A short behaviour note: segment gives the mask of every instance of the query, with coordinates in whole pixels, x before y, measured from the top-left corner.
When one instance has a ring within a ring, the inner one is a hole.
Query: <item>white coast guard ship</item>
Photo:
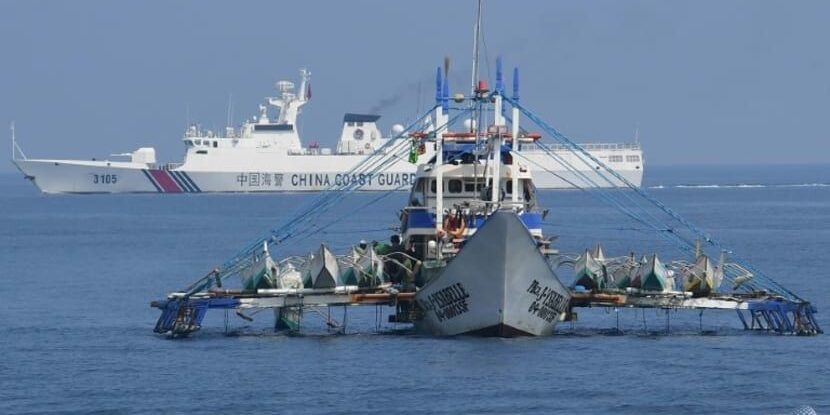
[[[202,130],[198,125],[190,125],[182,139],[186,151],[183,163],[158,164],[154,147],[142,147],[130,153],[113,155],[118,160],[94,160],[36,159],[26,158],[12,134],[13,146],[13,164],[44,193],[143,193],[254,192],[284,192],[319,191],[345,183],[358,182],[361,190],[376,191],[410,188],[418,165],[427,162],[434,154],[434,148],[428,145],[413,164],[405,157],[395,160],[393,165],[382,174],[364,173],[355,175],[349,171],[392,139],[409,139],[384,137],[377,123],[380,116],[364,114],[345,114],[341,134],[335,149],[321,147],[315,143],[303,146],[296,126],[302,108],[310,99],[310,72],[301,69],[301,82],[296,94],[292,81],[280,81],[275,84],[280,96],[266,98],[267,105],[259,105],[259,116],[223,133]],[[573,183],[583,183],[582,174],[593,174],[590,168],[571,159],[575,156],[564,148],[548,148],[581,170],[577,172],[552,164],[547,154],[532,140],[518,145],[518,151],[529,160],[536,185],[542,189],[571,188]],[[643,172],[643,157],[639,144],[584,144],[594,156],[611,166],[633,184],[640,185]],[[268,105],[279,108],[277,117],[269,116]],[[392,127],[392,137],[404,129],[400,124]],[[597,182],[603,186],[612,184]]]

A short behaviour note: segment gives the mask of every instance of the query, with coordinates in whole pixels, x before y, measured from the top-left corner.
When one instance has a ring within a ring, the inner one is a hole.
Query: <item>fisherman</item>
[[[406,251],[401,242],[399,235],[395,234],[390,237],[391,245],[386,256],[389,260],[385,262],[385,271],[386,273],[394,284],[399,284],[402,282],[404,270],[402,266],[408,258]]]

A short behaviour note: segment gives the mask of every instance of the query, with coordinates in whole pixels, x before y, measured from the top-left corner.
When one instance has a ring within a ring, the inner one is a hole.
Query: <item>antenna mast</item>
[[[470,105],[470,115],[471,119],[470,126],[470,132],[474,134],[475,141],[474,153],[478,159],[479,139],[479,111],[477,111],[479,103],[477,100],[477,82],[479,75],[479,56],[480,32],[482,17],[482,0],[478,0],[476,20],[474,29],[473,61],[472,65]],[[474,187],[478,189],[478,178],[477,159],[473,166]]]
[[[479,62],[478,64],[479,56],[480,32],[482,13],[482,0],[478,0],[477,15],[474,31],[473,61],[472,69],[471,90],[472,96],[475,96],[476,90],[476,83],[479,76]]]

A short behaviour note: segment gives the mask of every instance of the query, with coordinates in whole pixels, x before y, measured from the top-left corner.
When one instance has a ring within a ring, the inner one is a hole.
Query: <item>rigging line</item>
[[[594,182],[595,189],[590,190],[600,190],[600,192],[596,193],[582,187],[574,184],[574,187],[580,190],[588,193],[593,197],[598,198],[602,202],[604,197],[604,202],[609,204],[615,207],[635,221],[647,226],[658,232],[665,232],[666,230],[656,225],[647,223],[644,219],[632,212],[608,194],[602,192],[598,185]],[[547,151],[548,155],[578,176],[582,175],[585,182],[593,182],[584,175],[584,174],[562,158],[543,147],[543,151]],[[664,235],[660,235],[672,242],[676,243],[677,242]],[[532,160],[528,160],[530,161],[536,163]]]
[[[448,121],[444,126],[440,126],[440,128],[444,128],[445,126],[450,124],[458,119],[463,113],[457,115]],[[334,198],[327,202],[329,205],[338,199],[342,199],[346,195],[341,193],[335,196],[339,196],[339,198]],[[354,183],[348,190],[352,191],[363,186],[363,185],[358,183]],[[401,155],[409,149],[402,147],[400,151]],[[380,165],[377,169],[380,169],[386,166]],[[387,161],[387,165],[389,165],[389,161]],[[407,145],[410,143],[406,143]],[[314,212],[317,213],[317,211]]]
[[[581,177],[587,184],[593,184],[595,192],[588,191],[592,196],[597,197],[604,198],[606,203],[608,203],[615,207],[635,221],[652,228],[665,239],[678,245],[683,250],[688,248],[683,244],[677,244],[679,236],[675,235],[667,235],[666,232],[671,231],[671,227],[668,230],[649,222],[644,218],[638,215],[625,206],[622,201],[615,199],[611,193],[605,191],[585,174],[581,171],[575,168],[572,164],[556,154],[555,152],[542,145],[541,147],[546,154],[557,161],[576,175]],[[651,215],[650,215],[658,224],[662,222],[658,220]],[[586,191],[589,189],[576,187]],[[641,210],[643,208],[638,206]]]
[[[279,228],[272,229],[269,234],[259,238],[255,241],[251,243],[245,248],[223,264],[220,268],[219,278],[222,280],[235,273],[243,266],[245,261],[259,249],[263,242],[276,240],[280,233],[287,231],[291,231],[298,220],[307,218],[311,212],[315,210],[315,205],[322,205],[327,200],[332,199],[332,188],[336,188],[335,185],[324,191],[318,198],[311,202],[309,207],[305,212],[301,212],[286,224]],[[380,151],[386,147],[393,147],[392,143],[399,142],[398,144],[408,144],[408,140],[399,140],[407,131],[411,130],[430,114],[434,110],[439,106],[436,105],[411,124],[395,137],[385,143],[368,158],[370,159],[382,152]],[[186,295],[191,295],[208,287],[213,283],[213,273],[211,273],[192,284],[191,289],[186,290]],[[350,175],[368,161],[364,160],[349,171]],[[387,154],[379,154],[384,157]]]
[[[373,233],[385,231],[392,231],[397,228],[391,227],[378,228],[370,229],[355,229],[337,230],[321,231],[318,233],[325,234],[350,234],[369,233]]]
[[[646,219],[637,214],[633,209],[639,209],[655,223],[662,224],[662,221],[657,218],[633,200],[629,194],[624,192],[615,192],[605,189],[588,177],[588,174],[575,167],[563,157],[556,154],[556,150],[552,150],[542,143],[537,143],[537,147],[542,148],[547,155],[556,159],[561,164],[567,164],[571,171],[578,174],[582,179],[592,185],[597,192],[601,194],[607,195],[607,199],[613,200],[616,205],[630,213],[634,219],[644,224]],[[603,175],[601,171],[594,171],[591,165],[586,163],[590,169],[589,171],[605,179],[612,187],[612,189],[619,189],[619,187]],[[632,203],[633,208],[625,207],[625,202],[616,196],[621,195]],[[651,224],[657,231],[664,227]],[[573,154],[572,150],[565,148],[565,149]],[[685,240],[684,243],[689,243]]]
[[[333,186],[326,190],[329,197],[321,197],[319,203],[313,205],[305,212],[278,229],[273,230],[270,235],[251,244],[249,248],[237,255],[234,259],[227,261],[219,278],[224,279],[238,272],[245,265],[245,261],[258,250],[262,243],[268,241],[268,244],[278,243],[291,238],[297,227],[311,218],[311,213],[320,213],[317,208],[325,210],[336,202],[355,190],[363,186],[358,181],[347,186],[339,186],[342,192],[335,192],[331,191]],[[395,141],[400,141],[397,146],[400,150],[401,156],[409,144],[408,140],[397,140],[409,129],[421,121],[428,113],[410,126],[397,136]],[[389,158],[385,160],[381,159],[381,163],[373,169],[376,171],[388,167],[396,161]],[[463,112],[448,120],[445,125],[449,125],[463,115]],[[278,235],[288,233],[280,239],[276,239]],[[211,280],[207,279],[206,284],[211,284]],[[382,148],[386,146],[390,142],[387,142]],[[204,289],[204,284],[199,290]],[[387,155],[390,153],[386,153],[382,155]]]
[[[312,235],[318,233],[326,233],[325,230],[335,224],[340,222],[347,217],[353,214],[353,212],[348,212],[331,220],[322,226],[319,226],[314,233],[308,232],[293,241],[298,242],[306,239]],[[356,209],[356,210],[360,210],[379,201],[404,188],[407,185],[402,185],[392,190],[390,190],[382,193],[378,196],[370,200]],[[388,227],[379,229],[376,231],[389,230],[392,228]]]
[[[514,105],[531,120],[574,151],[578,151],[593,161],[637,193],[641,197],[655,206],[712,246],[723,249],[723,245],[709,236],[699,228],[681,216],[673,210],[640,188],[634,185],[617,172],[609,167],[551,126],[546,123],[526,108],[504,96],[504,99]],[[794,293],[756,269],[746,261],[739,258],[733,254],[733,258],[740,261],[743,266],[784,293],[799,301],[805,301]],[[671,235],[686,245],[685,249],[690,250],[693,244],[691,240],[686,240],[672,230]]]
[[[345,197],[345,193],[342,193],[335,195],[336,197],[330,199],[325,202],[322,206],[328,206],[341,199]],[[375,169],[374,173],[388,166],[398,160],[391,160],[391,158],[378,165]],[[364,185],[358,182],[350,183],[350,186],[342,189],[348,192],[351,192],[363,186]],[[405,148],[410,144],[406,141],[406,146],[401,146],[400,151],[400,157],[409,149]],[[454,117],[448,121],[445,125],[448,125],[457,120],[463,114],[459,114]],[[397,156],[397,154],[393,154],[393,157]],[[444,129],[444,126],[439,127]]]
[[[383,152],[386,148],[398,146],[402,148],[404,144],[408,144],[408,140],[399,140],[405,133],[413,128],[429,115],[429,113],[437,107],[437,105],[424,114],[394,138],[385,143],[366,159],[345,173],[350,176],[364,172],[364,169],[370,167],[382,160],[387,154]],[[327,201],[337,196],[335,190],[342,190],[349,187],[335,184],[326,189],[315,199],[308,204],[305,210],[295,215],[294,218],[300,218],[312,212],[317,207],[324,204]],[[268,236],[273,236],[274,233],[278,233],[287,228],[293,223],[291,220],[281,227],[273,228]],[[250,245],[259,245],[265,237]]]
[[[626,207],[619,201],[615,199],[610,193],[603,191],[600,186],[586,175],[586,174],[575,167],[569,162],[546,147],[540,145],[539,147],[548,155],[569,171],[573,173],[587,184],[592,185],[594,189],[589,189],[576,185],[577,188],[587,192],[594,197],[598,197],[615,207],[635,221],[647,226],[650,226],[656,230],[661,228],[649,223],[644,219]],[[596,193],[588,190],[596,190]]]
[[[546,123],[519,103],[514,102],[508,97],[503,98],[517,107],[524,114],[542,128],[546,130],[553,136],[559,139],[565,144],[573,149],[578,151],[604,169],[627,186],[642,196],[681,223],[693,230],[708,241],[710,240],[702,231],[658,200],[652,197],[640,188],[634,185],[619,173],[612,169],[602,162],[554,128]]]
[[[539,167],[549,173],[559,178],[572,186],[576,189],[589,194],[593,197],[602,199],[602,195],[589,191],[589,190],[577,185],[543,166],[535,161],[523,155],[516,151],[513,151],[513,153]],[[648,226],[648,224],[644,222],[631,212],[627,212],[624,208],[623,212],[632,219],[643,224]],[[651,226],[653,230],[664,231],[666,230],[653,225]],[[606,198],[605,202],[614,205],[618,204],[613,201],[610,201]],[[578,172],[577,170],[573,170],[574,174]],[[571,167],[565,166],[566,169]]]
[[[610,171],[630,188],[636,191],[638,188],[629,182],[623,177],[598,160],[592,155],[537,117],[526,109],[517,104],[517,107],[529,118],[540,127],[548,132],[552,136],[564,144],[570,143],[566,149],[579,156],[579,153],[593,160],[599,165]],[[555,156],[555,151],[552,151],[543,144],[539,143],[539,148],[541,148],[550,156],[554,157],[563,164],[566,164],[574,170],[589,184],[591,184],[601,192],[605,192],[610,195],[610,192],[602,190],[598,184],[589,178],[583,173],[574,168],[573,165],[561,158]],[[632,199],[630,195],[623,193],[622,195],[630,201],[638,209],[642,211],[658,224],[662,222],[655,217]],[[619,187],[599,171],[595,172],[615,188]],[[682,238],[678,235],[674,235],[683,243],[689,245],[689,248],[683,248],[687,250],[694,244]],[[619,207],[627,210],[632,213],[630,209],[622,207],[622,202],[612,197],[609,197]],[[582,157],[577,157],[584,163],[593,171],[593,167]],[[643,218],[636,218],[640,216],[636,214],[634,218],[642,223],[646,224]],[[651,225],[657,229],[662,227]]]
[[[587,190],[577,185],[564,177],[549,169],[543,165],[529,158],[522,154],[517,150],[512,150],[511,153],[533,164],[537,167],[554,176],[558,178],[568,184],[574,188],[587,193]]]
[[[543,221],[541,224],[557,228],[580,228],[589,227],[592,229],[607,230],[630,231],[652,231],[653,229],[642,228],[608,227],[598,227],[590,225],[568,224]]]
[[[595,189],[601,192],[607,192],[610,196],[617,193],[611,193],[604,189],[592,180],[588,179],[586,174],[574,166],[569,162],[565,161],[564,157],[558,156],[555,150],[550,149],[543,143],[536,143],[538,148],[540,148],[549,156],[554,158],[561,164],[571,168],[572,172],[576,173],[584,181],[589,184],[593,185]],[[645,213],[648,216],[657,223],[661,223],[661,221],[632,199],[627,193],[623,193],[624,197],[631,201],[634,207]],[[593,166],[587,163],[584,159],[580,158],[587,166],[591,172],[596,174],[601,177],[613,187],[611,188],[618,188],[618,186],[606,177],[604,175],[601,171],[594,171]],[[578,156],[574,151],[566,147],[565,149]],[[623,202],[617,202],[621,204]]]
[[[574,145],[569,148],[563,138],[568,139],[557,131],[552,133],[549,131],[550,134],[564,145],[566,150],[577,156],[578,160],[582,161],[589,169],[591,171],[604,180],[613,188],[619,188],[619,186],[611,180],[601,171],[594,171],[594,167],[582,156],[586,155],[596,161],[598,165],[605,167],[605,169],[610,169],[584,150],[581,146],[572,142],[570,143]],[[626,198],[636,207],[657,222],[661,221],[648,212],[626,193],[622,196]],[[536,118],[532,117],[528,117],[538,125],[544,129],[554,129],[547,125],[540,124]],[[538,147],[545,149],[550,156],[553,151],[554,155],[556,150],[548,149],[543,143],[537,143]],[[593,184],[595,187],[600,188],[592,179],[589,184]],[[519,106],[517,106],[520,110],[527,111]],[[573,146],[578,147],[578,149],[572,148]],[[623,179],[621,183],[626,183]],[[507,99],[512,104],[513,102]]]

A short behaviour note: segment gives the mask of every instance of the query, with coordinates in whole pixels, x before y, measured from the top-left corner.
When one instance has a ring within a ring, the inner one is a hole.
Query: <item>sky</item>
[[[146,146],[155,146],[160,161],[179,161],[185,152],[180,139],[189,120],[219,131],[227,124],[229,103],[233,105],[234,124],[255,115],[263,97],[275,95],[273,83],[284,78],[298,82],[298,68],[305,67],[312,72],[313,98],[303,111],[299,125],[303,140],[333,147],[339,135],[344,112],[378,112],[384,132],[395,123],[405,123],[432,104],[435,68],[449,56],[452,93],[469,90],[475,4],[474,0],[373,1],[72,1],[6,1],[0,2],[0,125],[15,123],[18,141],[30,158],[100,158]],[[825,125],[830,115],[830,24],[830,1],[521,1],[485,0],[481,74],[493,80],[495,56],[502,56],[506,69],[520,67],[523,103],[567,135],[581,141],[630,142],[638,125],[647,165],[830,163],[830,129]],[[12,163],[0,163],[0,172],[14,172]]]

